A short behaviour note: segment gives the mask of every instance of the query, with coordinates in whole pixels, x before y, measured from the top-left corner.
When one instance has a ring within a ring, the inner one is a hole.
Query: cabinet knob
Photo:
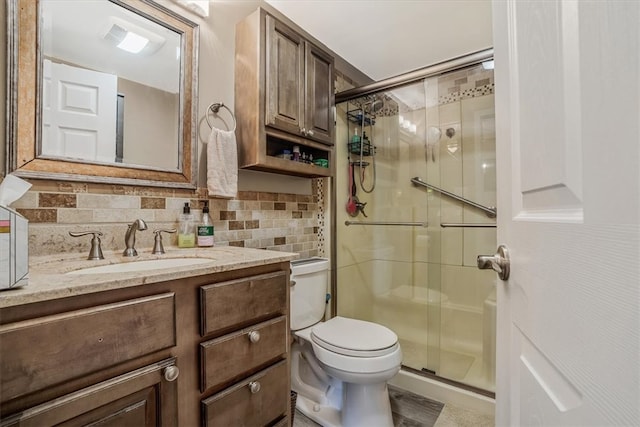
[[[306,135],[307,133],[306,128],[301,128],[300,132],[301,132],[302,135]]]
[[[258,342],[260,339],[260,333],[257,331],[252,331],[248,333],[248,337],[251,342],[254,343]]]
[[[310,130],[306,132],[306,135],[310,137],[312,137],[314,135],[314,131],[312,130]]]
[[[178,378],[179,374],[179,368],[176,366],[170,366],[166,368],[165,368],[163,372],[164,373],[164,377],[166,381],[171,382],[175,381]]]
[[[251,393],[254,394],[259,392],[261,388],[261,386],[259,382],[257,381],[253,381],[248,384]]]

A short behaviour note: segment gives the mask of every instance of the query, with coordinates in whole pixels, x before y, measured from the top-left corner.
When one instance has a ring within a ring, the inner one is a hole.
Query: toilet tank
[[[292,330],[297,330],[306,328],[321,321],[325,313],[326,297],[329,280],[329,260],[324,258],[315,257],[311,258],[291,261],[291,280],[295,281],[295,285],[291,286],[290,303],[290,326]]]

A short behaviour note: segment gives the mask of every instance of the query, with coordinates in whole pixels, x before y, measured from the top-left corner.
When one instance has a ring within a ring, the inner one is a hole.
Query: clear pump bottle
[[[178,247],[183,248],[191,248],[195,247],[196,242],[195,229],[195,220],[193,215],[191,212],[190,207],[188,202],[185,202],[183,209],[183,213],[179,216],[178,235]]]
[[[208,201],[205,201],[202,211],[203,213],[202,217],[202,221],[198,224],[197,229],[197,245],[200,247],[210,247],[214,246],[214,227],[211,218],[209,214],[209,210]]]

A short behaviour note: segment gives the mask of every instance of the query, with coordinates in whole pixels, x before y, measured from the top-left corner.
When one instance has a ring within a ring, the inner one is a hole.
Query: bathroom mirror
[[[8,171],[26,178],[47,179],[185,188],[195,188],[197,176],[196,108],[198,35],[198,26],[152,0],[97,0],[86,2],[63,0],[10,0],[8,4],[8,104],[9,119],[7,125],[8,147],[7,155]]]

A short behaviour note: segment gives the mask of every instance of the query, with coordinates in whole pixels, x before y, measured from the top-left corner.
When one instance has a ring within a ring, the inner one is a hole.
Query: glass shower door
[[[495,206],[495,140],[492,72],[480,65],[338,104],[336,201],[337,314],[375,322],[387,326],[398,335],[403,352],[403,368],[491,391],[494,389],[495,355],[495,307],[494,274],[476,269],[475,258],[480,253],[493,253],[496,246],[494,219],[475,208],[413,183],[416,177],[436,187],[488,207]]]
[[[426,175],[426,157],[424,137],[426,121],[424,84],[418,83],[410,86],[353,100],[338,106],[337,157],[338,161],[337,188],[337,313],[344,316],[372,321],[387,326],[398,334],[405,358],[404,364],[419,369],[425,366],[429,325],[427,267],[427,196],[411,184],[411,177]],[[354,209],[354,203],[362,207]]]

